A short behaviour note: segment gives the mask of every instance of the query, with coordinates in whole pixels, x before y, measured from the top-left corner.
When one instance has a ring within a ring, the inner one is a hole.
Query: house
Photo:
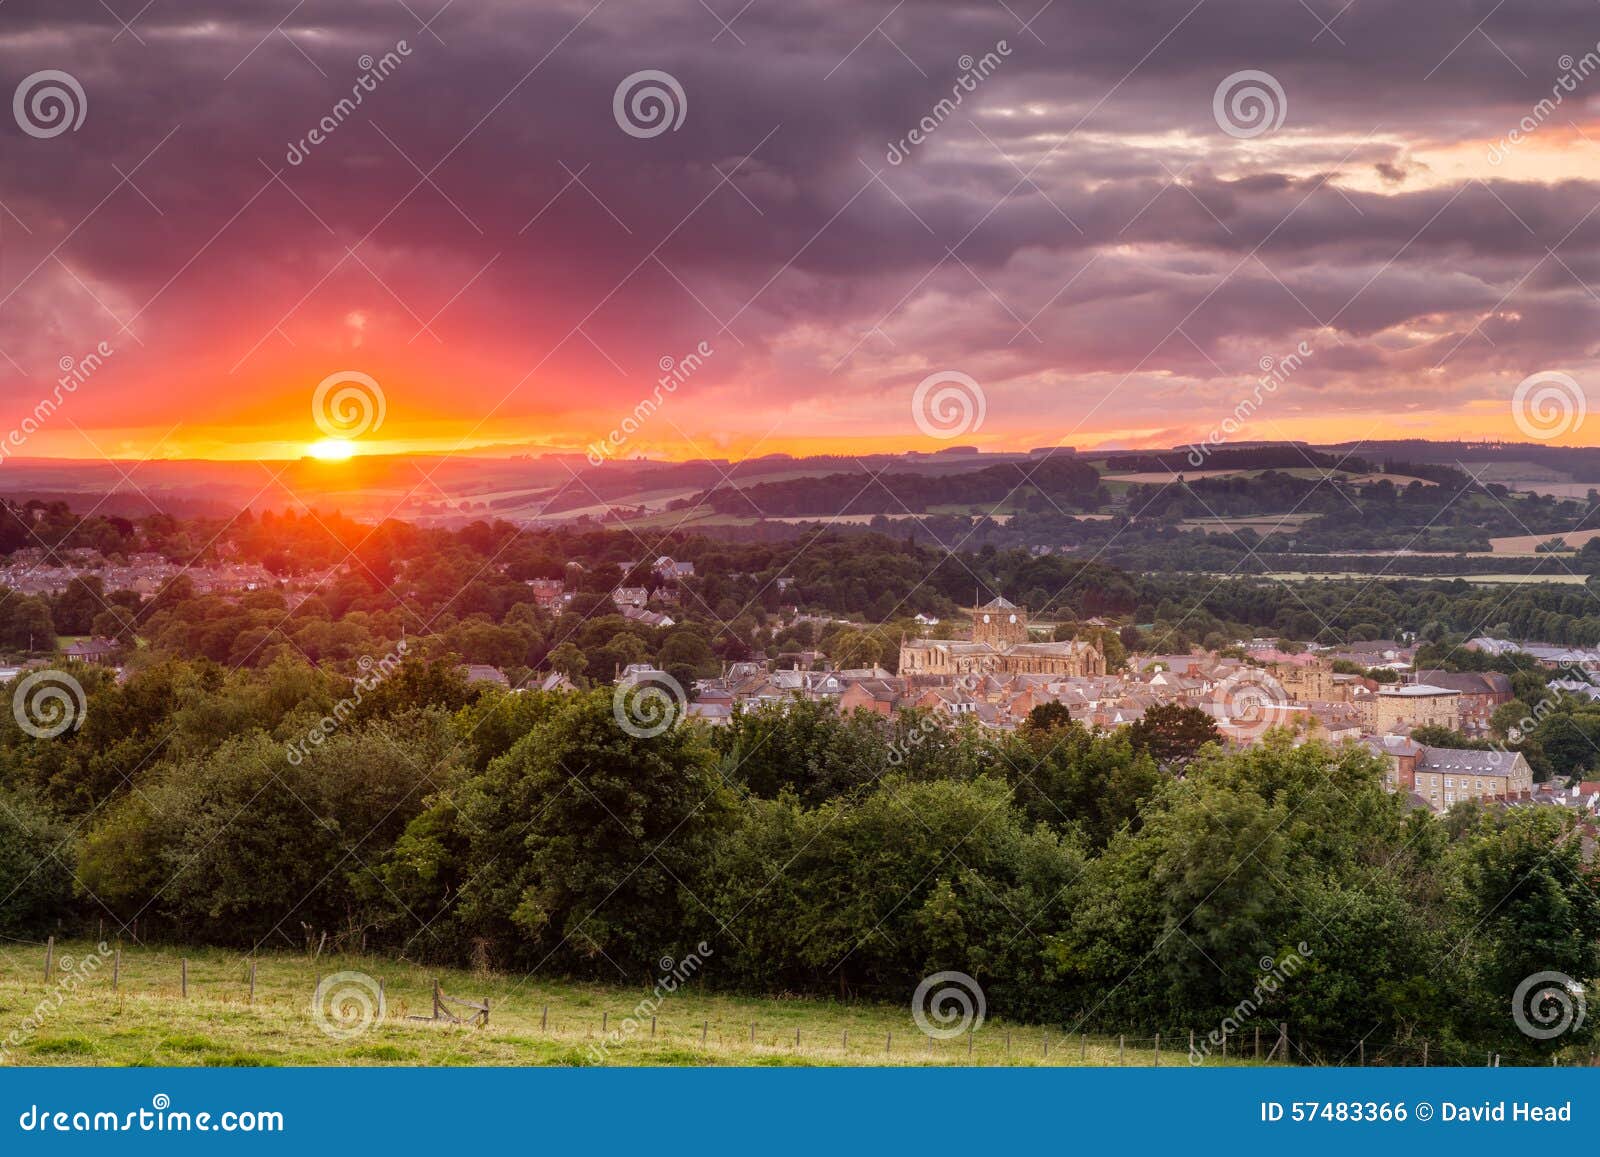
[[[1499,672],[1452,672],[1429,669],[1416,672],[1416,682],[1459,692],[1457,708],[1458,729],[1467,732],[1488,731],[1491,714],[1501,705],[1511,702],[1514,697],[1509,677]]]
[[[104,664],[111,662],[120,650],[120,646],[115,640],[102,637],[97,637],[90,640],[81,640],[68,645],[62,650],[63,657],[87,663]]]
[[[612,593],[611,597],[614,604],[619,608],[644,608],[649,601],[649,590],[644,587],[619,586]]]
[[[1522,754],[1501,750],[1464,750],[1423,746],[1413,768],[1414,790],[1426,799],[1432,811],[1442,812],[1459,802],[1490,800],[1508,801],[1529,796],[1533,789],[1531,768]]]
[[[1407,684],[1396,686],[1380,686],[1375,695],[1361,702],[1368,731],[1379,734],[1393,733],[1401,727],[1435,726],[1453,730],[1458,726],[1458,705],[1461,695],[1457,690],[1424,684]]]
[[[464,675],[468,684],[487,683],[503,687],[510,687],[510,682],[505,673],[495,666],[484,664],[465,664],[460,669]]]
[[[886,678],[864,678],[850,682],[838,698],[838,710],[843,714],[849,714],[858,709],[865,709],[889,717],[902,705],[906,696],[905,680],[891,677]]]
[[[694,576],[695,568],[693,563],[674,560],[668,556],[659,557],[653,565],[652,570],[663,579],[674,581]]]
[[[565,584],[559,579],[532,579],[526,581],[535,604],[547,610],[553,610],[561,603]]]

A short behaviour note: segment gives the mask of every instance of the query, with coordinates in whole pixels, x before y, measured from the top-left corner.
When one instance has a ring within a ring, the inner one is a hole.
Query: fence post
[[[1192,1058],[1194,1051],[1194,1034],[1191,1029],[1189,1032],[1189,1050]]]
[[[973,1031],[969,1028],[969,1034],[967,1055],[970,1060],[973,1054],[973,1042],[974,1036]]]
[[[47,984],[52,974],[53,960],[54,939],[53,935],[47,938],[46,950],[44,964],[44,979]]]
[[[606,1035],[608,1028],[608,1012],[603,1011],[602,1018],[602,1036]]]
[[[253,1004],[255,989],[257,963],[253,958],[250,963],[249,982],[249,1003]]]
[[[753,1047],[755,1043],[756,1031],[756,1025],[753,1021],[750,1026],[750,1043]]]
[[[1155,1034],[1155,1067],[1160,1067],[1161,1050],[1160,1048],[1161,1036],[1159,1032]]]
[[[1364,1039],[1359,1042],[1360,1058],[1359,1062],[1361,1067],[1365,1067],[1365,1050]]]
[[[1119,1033],[1119,1065],[1125,1064],[1124,1056],[1125,1044],[1125,1036]]]
[[[1042,1046],[1043,1053],[1042,1054],[1044,1059],[1048,1059],[1049,1055],[1049,1044],[1048,1033],[1045,1034]]]
[[[1008,1029],[1005,1035],[1005,1052],[1008,1059],[1011,1053],[1011,1033]]]
[[[181,958],[180,963],[180,990],[182,998],[186,999],[187,995],[187,958]]]
[[[113,965],[112,988],[113,992],[117,991],[119,982],[120,964],[120,946],[114,950]]]
[[[848,1049],[848,1029],[844,1029],[842,1035],[842,1050],[847,1051]]]
[[[1080,1063],[1086,1063],[1087,1037],[1086,1031],[1080,1034]]]
[[[1428,1067],[1428,1043],[1425,1039],[1422,1043],[1422,1067]]]
[[[892,1054],[892,1031],[888,1031],[886,1034],[886,1057]]]
[[[650,1035],[652,1039],[656,1036],[657,1017],[653,1015],[651,1019]]]
[[[795,1048],[798,1052],[801,1046],[801,1030],[797,1029],[795,1035]]]
[[[702,1046],[705,1046],[707,1041],[708,1027],[708,1020],[703,1020],[702,1029]]]
[[[1289,1041],[1286,1022],[1279,1022],[1279,1033],[1280,1031],[1279,1043],[1282,1047],[1282,1063],[1290,1063]]]

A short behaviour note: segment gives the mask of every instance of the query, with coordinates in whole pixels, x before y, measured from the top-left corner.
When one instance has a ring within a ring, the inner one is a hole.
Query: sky
[[[735,458],[774,453],[1179,445],[1209,439],[1498,438],[1592,444],[1583,389],[1600,381],[1600,6],[1593,0],[489,0],[7,0],[0,8],[0,147],[0,451],[4,457],[239,458],[402,452]]]

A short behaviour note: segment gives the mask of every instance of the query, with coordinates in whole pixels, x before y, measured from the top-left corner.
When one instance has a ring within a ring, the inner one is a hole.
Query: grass
[[[646,989],[430,968],[368,956],[258,955],[254,1001],[250,999],[248,958],[212,949],[124,948],[114,992],[111,960],[86,970],[94,944],[66,941],[56,946],[54,976],[45,981],[41,946],[12,944],[0,950],[0,1056],[22,1065],[210,1066],[559,1065],[748,1066],[927,1065],[1105,1066],[1119,1064],[1118,1040],[990,1019],[970,1037],[933,1040],[917,1030],[907,1005],[728,996],[702,990],[694,981],[661,999],[652,1036]],[[347,1038],[328,1035],[311,1012],[318,981],[342,970],[362,973],[383,983],[387,1015]],[[430,1013],[434,978],[450,996],[490,1003],[490,1024],[480,1028],[407,1018]],[[1128,1041],[1122,1063],[1148,1066],[1156,1061],[1151,1039]],[[1186,1039],[1164,1041],[1161,1064],[1186,1066]],[[188,997],[181,994],[180,967],[188,960]],[[601,1034],[603,1017],[613,1037]]]

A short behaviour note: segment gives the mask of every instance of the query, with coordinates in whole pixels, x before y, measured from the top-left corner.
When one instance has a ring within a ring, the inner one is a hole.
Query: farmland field
[[[706,992],[692,980],[649,1010],[650,989],[431,968],[369,957],[287,954],[257,955],[254,1001],[250,997],[249,959],[243,954],[210,949],[123,948],[114,992],[110,957],[88,970],[96,946],[86,941],[56,944],[52,980],[44,980],[42,945],[10,943],[0,951],[0,1063],[32,1065],[668,1065],[836,1066],[841,1065],[1117,1065],[1119,1040],[990,1018],[972,1035],[935,1040],[917,1029],[908,1006],[809,999],[746,998]],[[350,1035],[331,1035],[322,1025],[342,1027],[325,1000],[319,1017],[312,1007],[319,980],[358,973],[365,981],[329,980],[329,988],[372,998],[381,979],[386,1014],[375,1020],[351,1002]],[[480,1027],[407,1019],[430,1011],[435,977],[448,995],[476,1002],[489,998],[490,1024]],[[1127,1065],[1156,1064],[1153,1038],[1128,1039],[1120,1056]],[[1160,1064],[1187,1066],[1187,1042],[1167,1038]],[[182,994],[183,959],[187,958],[187,997]]]

